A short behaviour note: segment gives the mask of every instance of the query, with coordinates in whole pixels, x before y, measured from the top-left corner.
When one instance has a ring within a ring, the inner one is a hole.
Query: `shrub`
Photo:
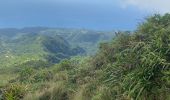
[[[62,82],[60,83],[60,82],[54,85],[49,89],[44,91],[44,93],[38,98],[41,100],[69,100],[69,92],[65,86]]]
[[[60,71],[69,70],[73,68],[72,63],[71,64],[70,60],[64,60],[60,62],[59,67],[60,65],[59,69]]]
[[[107,64],[105,67],[105,73],[104,75],[106,79],[105,82],[109,84],[111,86],[109,87],[114,87],[118,85],[120,90],[122,90],[121,94],[128,98],[133,99],[139,99],[158,100],[167,99],[168,88],[167,83],[163,78],[166,79],[169,77],[163,72],[169,71],[170,63],[170,45],[169,47],[170,41],[170,34],[169,36],[170,31],[169,26],[170,21],[164,19],[166,16],[166,19],[170,19],[170,15],[166,14],[165,16],[157,15],[154,16],[147,19],[146,22],[139,26],[138,30],[133,34],[128,37],[124,38],[121,34],[118,39],[117,37],[112,44],[116,51],[114,55],[116,59],[116,61],[111,63],[107,62]],[[106,66],[110,64],[112,66]],[[112,54],[111,52],[107,54]],[[107,59],[109,58],[105,58],[103,59]]]
[[[53,79],[53,73],[51,71],[44,69],[45,70],[41,70],[36,73],[35,74],[33,77],[34,78],[34,82],[40,82],[45,81],[49,81]]]
[[[19,100],[23,98],[26,94],[27,88],[28,87],[20,84],[12,84],[5,86],[2,90],[2,98],[5,100]]]
[[[24,82],[24,83],[28,82],[32,82],[31,81],[30,77],[35,73],[35,70],[32,68],[28,67],[24,67],[20,72],[19,74],[19,78],[18,78],[20,82]]]

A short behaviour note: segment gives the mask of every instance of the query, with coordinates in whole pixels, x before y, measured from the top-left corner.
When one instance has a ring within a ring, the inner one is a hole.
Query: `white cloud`
[[[122,7],[129,7],[133,6],[141,10],[149,11],[153,12],[166,13],[170,12],[170,0],[121,0]]]

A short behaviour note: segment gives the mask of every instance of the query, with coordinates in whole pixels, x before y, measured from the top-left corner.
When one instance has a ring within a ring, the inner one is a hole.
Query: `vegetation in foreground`
[[[162,16],[157,14],[148,18],[147,18],[145,22],[141,24],[133,34],[126,32],[121,32],[117,33],[113,40],[107,43],[102,43],[98,52],[94,56],[80,57],[74,57],[62,61],[58,64],[53,65],[47,68],[36,67],[27,65],[23,65],[21,69],[13,72],[17,74],[17,77],[9,81],[9,83],[1,87],[0,97],[4,100],[17,100],[21,99],[28,100],[169,100],[170,98],[170,57],[170,14],[166,14]]]

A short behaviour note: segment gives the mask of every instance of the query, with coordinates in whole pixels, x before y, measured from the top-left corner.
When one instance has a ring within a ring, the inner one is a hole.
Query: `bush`
[[[39,71],[33,76],[34,80],[34,82],[38,82],[49,81],[53,79],[53,73],[50,71],[45,69],[40,71]]]
[[[96,93],[92,98],[92,100],[115,100],[116,99],[116,95],[118,95],[113,91],[115,90],[105,86],[100,86],[97,90]]]
[[[19,74],[18,80],[23,83],[35,83],[40,82],[49,81],[53,79],[53,72],[49,70],[45,69],[41,69],[37,70],[34,69],[29,67],[26,67],[22,69]]]
[[[64,60],[60,62],[59,65],[59,69],[60,71],[69,70],[73,68],[72,63],[71,64],[70,60]]]
[[[35,73],[35,70],[32,68],[28,67],[24,67],[20,72],[19,74],[19,78],[18,78],[20,82],[24,82],[24,83],[28,82],[32,82],[31,81],[30,77]]]
[[[170,23],[169,25],[170,21],[166,19],[170,19],[170,14],[167,14],[163,16],[159,15],[156,15],[147,19],[146,22],[139,26],[138,30],[135,33],[125,37],[122,35],[118,36],[111,45],[115,48],[114,54],[110,51],[107,51],[108,54],[113,54],[112,56],[115,56],[115,63],[114,61],[110,62],[108,61],[104,67],[104,71],[105,71],[104,75],[106,79],[105,81],[110,87],[114,87],[118,85],[120,90],[122,90],[120,94],[121,94],[128,98],[133,99],[140,99],[159,100],[163,100],[167,99],[168,88],[167,83],[163,78],[166,79],[169,77],[163,72],[169,71],[170,65],[170,45],[169,47],[170,41],[169,42],[170,38],[169,32],[170,34],[170,27],[169,29]],[[104,48],[101,53],[104,54],[107,49],[108,48]],[[106,59],[106,54],[105,57],[102,61],[109,60],[110,57]],[[110,64],[112,66],[106,66]]]
[[[26,95],[27,87],[23,85],[19,84],[11,84],[7,86],[5,86],[2,90],[2,98],[5,100],[20,100],[21,99]]]
[[[59,82],[60,83],[58,83],[49,89],[44,91],[44,93],[38,98],[41,100],[69,100],[69,92],[65,86],[64,84]]]

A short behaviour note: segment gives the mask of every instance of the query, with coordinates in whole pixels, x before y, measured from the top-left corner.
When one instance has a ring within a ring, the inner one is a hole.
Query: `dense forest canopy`
[[[18,67],[7,69],[11,74],[17,76],[9,79],[8,83],[1,85],[0,99],[5,100],[17,100],[21,99],[28,100],[169,100],[170,98],[170,14],[160,15],[161,14],[156,14],[149,17],[142,23],[138,27],[133,33],[129,32],[118,32],[113,38],[110,42],[104,42],[100,44],[99,49],[95,55],[87,56],[74,56],[69,59],[61,60],[60,63],[55,63],[46,67],[40,67],[44,65],[41,63],[23,63],[22,66]],[[55,54],[58,48],[50,49],[54,45],[59,45],[54,40],[50,38],[50,41],[45,41],[45,46],[47,50]],[[68,43],[61,44],[63,47],[61,51],[68,53],[68,51],[62,51],[68,49]],[[92,40],[90,35],[90,38],[82,36],[89,39]],[[97,38],[99,36],[93,35]],[[0,72],[3,76],[3,72]],[[46,64],[49,62],[47,60]]]

